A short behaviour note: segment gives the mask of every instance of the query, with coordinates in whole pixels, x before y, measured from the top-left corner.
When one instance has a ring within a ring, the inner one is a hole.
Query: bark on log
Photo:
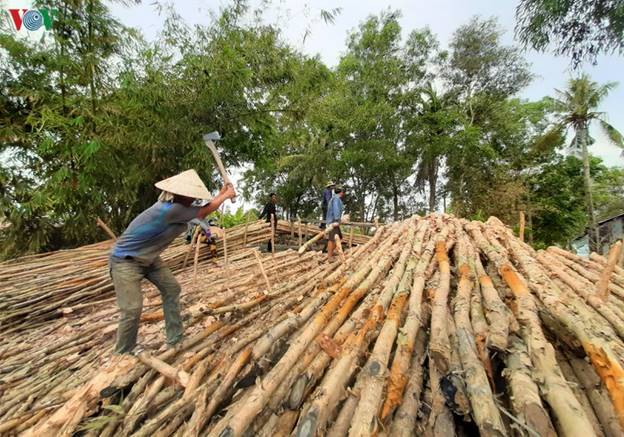
[[[452,414],[445,402],[445,398],[440,387],[440,374],[434,361],[429,358],[429,373],[432,397],[431,410],[426,426],[425,432],[425,436],[437,437],[438,436],[455,436],[455,426]]]
[[[82,386],[65,404],[40,425],[32,428],[23,435],[26,437],[34,437],[52,435],[57,435],[62,432],[67,433],[72,433],[92,405],[100,397],[100,391],[109,385],[117,376],[126,372],[136,365],[136,358],[129,356],[119,356],[113,358],[107,367],[100,372],[87,383]]]
[[[593,435],[594,431],[579,402],[571,391],[562,375],[555,358],[554,349],[542,332],[535,304],[524,279],[520,277],[508,260],[496,250],[492,240],[486,240],[478,227],[471,224],[465,227],[477,245],[498,268],[503,279],[508,285],[514,294],[517,304],[517,312],[516,317],[523,327],[521,331],[524,340],[528,347],[535,370],[539,375],[540,391],[552,409],[562,426],[562,432],[566,435]],[[526,264],[522,266],[528,274],[535,273],[535,266]],[[541,281],[531,280],[535,284]]]
[[[512,409],[517,418],[522,424],[542,437],[556,437],[556,433],[549,416],[542,403],[537,385],[533,382],[532,371],[532,364],[524,343],[519,337],[512,335],[510,339],[509,351],[505,358],[506,368],[503,373],[508,385]]]
[[[479,359],[475,344],[475,340],[470,319],[470,298],[474,285],[471,275],[471,269],[468,264],[468,255],[469,251],[467,239],[463,234],[462,230],[458,228],[455,257],[457,270],[459,274],[459,281],[457,287],[457,294],[455,299],[454,314],[459,354],[461,359],[468,397],[472,408],[472,415],[482,436],[505,436],[507,432],[498,411],[489,383],[487,374]],[[503,342],[507,343],[506,337]]]
[[[609,293],[608,287],[611,277],[620,257],[622,250],[622,241],[618,241],[610,248],[608,256],[607,263],[596,286],[595,292],[596,296],[604,302],[607,300]]]
[[[558,363],[563,375],[568,382],[570,387],[576,396],[582,406],[587,417],[592,424],[596,435],[600,437],[604,437],[605,434],[603,433],[602,428],[596,415],[587,396],[579,382],[573,370],[565,357],[561,353],[557,352],[556,354]]]
[[[142,363],[153,369],[184,387],[186,387],[191,376],[186,372],[176,368],[152,356],[146,352],[142,352],[137,355]]]
[[[430,356],[436,363],[439,370],[444,374],[449,370],[451,358],[451,347],[449,342],[447,317],[448,313],[448,297],[450,289],[450,268],[445,241],[438,239],[436,243],[436,260],[437,258],[440,274],[440,283],[438,288],[435,292],[432,304],[431,329],[430,346]]]
[[[417,334],[423,325],[422,300],[425,283],[428,278],[426,272],[432,261],[434,251],[435,239],[431,238],[422,253],[414,272],[413,281],[408,302],[408,313],[399,335],[388,382],[387,395],[381,410],[380,418],[383,424],[400,403],[403,396],[403,392],[408,378],[407,373],[411,360]],[[441,238],[446,238],[449,230],[446,226],[440,233]]]
[[[416,340],[408,380],[403,397],[392,422],[389,435],[400,437],[409,437],[414,435],[419,410],[421,402],[421,393],[423,384],[425,357],[425,351],[427,340],[427,335],[422,329],[418,334]]]
[[[509,331],[510,313],[507,307],[501,299],[499,293],[495,288],[491,279],[486,273],[484,268],[478,256],[474,256],[475,261],[474,264],[480,287],[485,313],[489,326],[487,340],[487,346],[502,352],[506,350]]]
[[[293,434],[297,437],[310,437],[323,433],[330,414],[335,408],[342,397],[348,380],[352,375],[356,361],[366,343],[369,332],[374,330],[379,321],[383,319],[383,312],[380,306],[375,306],[371,315],[366,322],[347,342],[342,356],[337,360],[316,391],[316,395],[309,408],[301,416],[298,424]]]
[[[619,422],[616,413],[607,393],[602,385],[599,377],[591,366],[582,358],[574,356],[568,352],[564,352],[578,380],[584,389],[599,420],[605,434],[609,437],[624,436],[624,431]]]

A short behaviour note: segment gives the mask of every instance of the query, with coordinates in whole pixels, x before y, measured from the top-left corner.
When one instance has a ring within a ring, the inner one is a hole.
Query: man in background
[[[262,219],[266,217],[266,223],[272,223],[275,231],[277,221],[276,206],[277,201],[277,197],[275,193],[271,193],[269,201],[264,207],[258,219]],[[272,252],[272,243],[270,239],[267,246],[268,252]]]
[[[328,254],[328,261],[331,261],[336,244],[335,241],[336,234],[342,240],[342,234],[339,225],[340,224],[344,207],[342,199],[344,198],[344,190],[340,187],[335,187],[333,195],[328,203],[327,213],[325,219],[327,226],[334,224],[337,224],[329,231],[328,238],[327,252]]]
[[[322,197],[322,201],[321,205],[322,211],[322,220],[325,220],[327,215],[329,202],[334,194],[333,191],[335,187],[335,183],[333,181],[329,181],[326,186],[323,192]],[[322,222],[320,226],[321,229],[325,229],[327,223]]]

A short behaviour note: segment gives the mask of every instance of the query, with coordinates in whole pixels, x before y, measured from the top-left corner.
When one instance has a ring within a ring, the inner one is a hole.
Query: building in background
[[[603,255],[607,254],[611,245],[624,237],[624,213],[605,219],[598,222],[600,243],[598,252]],[[585,256],[589,256],[589,239],[587,231],[583,236],[578,237],[571,242],[571,247],[578,255]]]

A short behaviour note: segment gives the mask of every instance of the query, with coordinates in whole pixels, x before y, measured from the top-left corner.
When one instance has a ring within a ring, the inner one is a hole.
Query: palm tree
[[[556,129],[562,133],[570,128],[574,130],[575,135],[570,146],[573,151],[581,154],[582,158],[586,197],[586,204],[589,222],[590,234],[589,242],[591,250],[596,250],[599,245],[599,233],[596,220],[592,196],[592,183],[591,179],[588,146],[594,142],[589,135],[589,125],[596,122],[605,132],[612,143],[620,148],[624,148],[624,140],[622,134],[606,121],[605,113],[596,111],[601,102],[618,83],[610,82],[601,85],[591,80],[588,75],[583,74],[576,78],[570,79],[566,91],[556,90],[556,98],[552,99],[555,110],[560,114]]]

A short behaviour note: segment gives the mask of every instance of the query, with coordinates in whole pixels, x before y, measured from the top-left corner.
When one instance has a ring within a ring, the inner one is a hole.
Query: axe
[[[210,133],[204,134],[203,137],[205,143],[211,152],[213,156],[218,168],[221,175],[226,185],[227,183],[231,184],[230,178],[221,160],[220,155],[215,146],[214,141],[220,140],[221,137],[217,131],[215,131]],[[235,203],[236,198],[235,197],[231,199],[232,203]]]

